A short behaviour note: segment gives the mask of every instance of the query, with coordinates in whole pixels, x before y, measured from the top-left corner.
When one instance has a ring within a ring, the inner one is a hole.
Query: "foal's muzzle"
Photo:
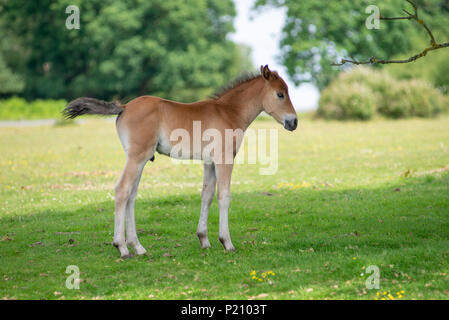
[[[295,118],[285,118],[284,121],[284,128],[290,131],[294,131],[297,127],[298,123],[298,121],[297,117],[293,117]]]

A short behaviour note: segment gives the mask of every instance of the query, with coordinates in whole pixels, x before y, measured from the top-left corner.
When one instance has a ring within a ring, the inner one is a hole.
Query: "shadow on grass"
[[[1,282],[0,293],[19,298],[86,298],[186,298],[247,298],[267,291],[270,298],[285,298],[364,297],[364,279],[360,275],[368,265],[377,265],[381,270],[383,284],[393,286],[401,285],[420,288],[430,281],[434,285],[424,289],[431,295],[448,285],[447,277],[437,277],[449,270],[449,217],[448,174],[440,177],[407,178],[399,185],[389,185],[373,189],[366,188],[341,190],[332,188],[258,191],[242,193],[233,193],[230,212],[230,231],[237,252],[224,253],[218,241],[218,210],[215,200],[212,206],[209,221],[209,235],[212,245],[210,250],[201,250],[195,235],[201,200],[199,195],[171,196],[149,199],[139,199],[136,203],[136,220],[140,241],[148,250],[148,255],[121,261],[116,250],[111,244],[113,232],[113,200],[78,207],[74,210],[50,211],[44,208],[28,216],[1,217],[1,235],[11,239],[0,242],[1,263],[0,272],[10,280]],[[80,290],[70,290],[65,287],[67,265],[78,265],[83,280]],[[271,284],[254,282],[249,275],[250,270],[273,270],[276,274]]]

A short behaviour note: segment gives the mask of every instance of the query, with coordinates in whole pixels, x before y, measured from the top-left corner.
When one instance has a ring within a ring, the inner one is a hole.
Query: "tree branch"
[[[414,10],[414,14],[411,13],[404,9],[403,10],[406,14],[406,16],[400,17],[380,17],[381,20],[391,21],[392,20],[414,20],[420,24],[424,28],[428,34],[430,39],[430,47],[425,48],[423,51],[407,59],[401,60],[385,60],[379,59],[372,57],[367,61],[358,61],[354,59],[342,59],[340,63],[334,63],[330,65],[335,66],[341,66],[347,63],[358,65],[372,64],[376,63],[381,64],[403,63],[407,63],[415,61],[427,55],[428,52],[436,50],[443,48],[449,47],[449,42],[443,43],[437,43],[433,34],[429,27],[425,23],[419,16],[419,9],[417,5],[414,1],[410,0],[405,0],[411,4]]]

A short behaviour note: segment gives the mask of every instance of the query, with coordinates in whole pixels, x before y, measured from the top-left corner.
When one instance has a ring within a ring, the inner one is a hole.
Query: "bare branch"
[[[414,20],[420,24],[424,28],[428,34],[430,39],[430,47],[426,48],[421,52],[407,59],[401,60],[385,60],[379,59],[372,57],[367,61],[358,61],[354,59],[342,59],[340,63],[334,63],[330,65],[335,66],[341,66],[347,63],[358,65],[372,64],[376,63],[380,64],[407,63],[415,61],[427,55],[428,52],[436,50],[443,48],[449,47],[449,42],[443,43],[438,44],[431,30],[419,16],[418,12],[419,8],[415,2],[411,0],[405,0],[411,4],[414,10],[414,14],[411,13],[404,9],[402,10],[408,15],[403,17],[380,17],[381,20],[391,21],[392,20]]]

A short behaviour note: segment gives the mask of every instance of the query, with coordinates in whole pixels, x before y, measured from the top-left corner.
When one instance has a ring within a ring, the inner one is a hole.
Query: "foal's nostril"
[[[296,129],[297,127],[298,122],[297,118],[292,119],[286,120],[284,122],[284,126],[286,130],[292,131]]]
[[[288,129],[292,131],[296,129],[297,127],[298,121],[296,117],[295,119],[293,119],[289,121],[289,126],[288,124],[289,128]]]
[[[294,131],[297,127],[298,123],[298,119],[296,116],[290,115],[288,115],[284,117],[283,125],[284,123],[284,128],[290,131]]]

